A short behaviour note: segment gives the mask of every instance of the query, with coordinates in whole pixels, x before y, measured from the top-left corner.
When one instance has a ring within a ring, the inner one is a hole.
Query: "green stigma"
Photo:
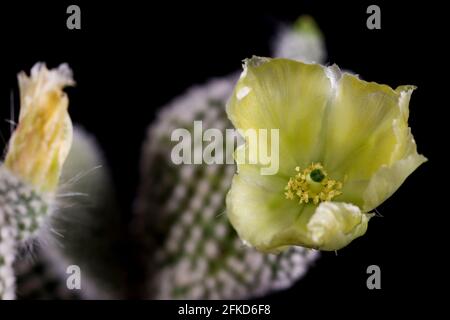
[[[321,169],[314,169],[310,174],[310,178],[315,182],[320,182],[325,178],[325,174],[323,173]]]

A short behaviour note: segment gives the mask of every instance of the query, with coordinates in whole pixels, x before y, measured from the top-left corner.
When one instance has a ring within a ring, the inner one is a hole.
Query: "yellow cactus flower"
[[[64,86],[73,85],[72,73],[67,65],[63,64],[56,69],[48,70],[44,64],[38,63],[32,69],[29,77],[23,72],[18,75],[21,105],[18,125],[10,140],[4,165],[12,172],[39,191],[46,192],[54,191],[57,185],[63,164],[71,147],[72,137],[72,124],[68,112],[68,97],[63,91]]]
[[[242,131],[250,129],[279,129],[279,171],[274,175],[261,175],[260,169],[266,164],[238,162],[238,170],[226,199],[229,220],[243,240],[261,251],[274,252],[291,245],[295,245],[329,251],[342,248],[365,233],[373,210],[394,193],[411,173],[427,159],[417,153],[415,141],[408,126],[409,102],[415,86],[401,86],[394,90],[388,86],[360,80],[357,76],[342,72],[335,65],[328,67],[284,59],[254,58],[245,61],[244,69],[227,107],[227,113],[234,126]],[[254,151],[247,141],[244,145],[237,148],[235,156]]]

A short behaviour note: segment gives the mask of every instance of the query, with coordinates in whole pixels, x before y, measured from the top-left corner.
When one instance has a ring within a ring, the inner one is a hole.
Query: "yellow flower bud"
[[[62,91],[65,86],[74,85],[71,71],[66,64],[62,64],[56,69],[48,70],[45,64],[38,63],[32,69],[29,77],[23,72],[18,75],[21,105],[18,125],[11,137],[4,165],[13,173],[31,185],[37,190],[43,192],[53,192],[57,186],[62,167],[70,149],[72,141],[72,124],[68,112],[68,96]]]

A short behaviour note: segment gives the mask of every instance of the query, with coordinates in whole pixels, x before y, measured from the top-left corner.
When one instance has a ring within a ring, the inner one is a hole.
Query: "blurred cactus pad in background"
[[[279,254],[263,254],[244,244],[231,226],[226,215],[225,198],[236,170],[235,164],[173,164],[170,153],[176,143],[170,140],[174,129],[183,128],[192,133],[194,121],[202,120],[204,129],[213,128],[223,131],[233,128],[225,113],[225,106],[238,78],[237,74],[212,79],[203,85],[196,85],[161,109],[156,120],[150,124],[142,149],[138,193],[134,204],[130,205],[133,217],[129,225],[123,224],[107,162],[95,138],[78,125],[72,126],[68,113],[70,99],[62,89],[75,83],[68,65],[49,70],[42,64],[37,64],[28,76],[23,73],[19,75],[21,110],[17,125],[6,149],[6,157],[0,168],[0,299],[243,299],[265,296],[276,290],[290,287],[305,274],[318,256],[316,251],[299,247],[293,247]],[[326,56],[323,36],[311,17],[302,17],[292,26],[281,29],[273,44],[273,55],[308,62],[323,63]],[[69,289],[67,270],[68,266],[78,266],[81,272],[81,290]],[[130,261],[124,261],[123,251],[132,252]]]

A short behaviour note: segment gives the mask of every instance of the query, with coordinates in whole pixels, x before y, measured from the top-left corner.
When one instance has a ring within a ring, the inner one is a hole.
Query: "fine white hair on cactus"
[[[60,208],[58,214],[53,215],[51,222],[51,227],[61,234],[53,237],[48,245],[50,249],[43,252],[44,258],[56,267],[61,279],[67,279],[66,268],[70,265],[78,265],[82,271],[83,277],[83,283],[80,295],[84,298],[98,299],[115,298],[122,297],[125,278],[123,267],[119,262],[115,249],[121,233],[121,222],[107,166],[95,138],[80,127],[75,127],[73,145],[63,169],[61,180],[60,193],[68,197],[62,197],[68,205]],[[118,263],[110,263],[116,259]],[[95,256],[95,261],[91,258]]]

